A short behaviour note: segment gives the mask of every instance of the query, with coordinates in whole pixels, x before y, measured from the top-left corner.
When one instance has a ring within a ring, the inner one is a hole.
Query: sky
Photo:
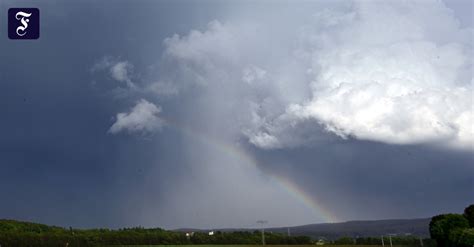
[[[8,40],[5,21],[0,31],[0,217],[77,228],[104,227],[117,228],[133,226],[180,228],[256,227],[256,220],[267,220],[270,227],[344,221],[430,217],[436,214],[461,211],[474,202],[473,3],[467,0],[445,1],[151,1],[8,1],[0,1],[0,19],[6,21],[9,7],[35,7],[40,9],[41,24],[39,40]]]

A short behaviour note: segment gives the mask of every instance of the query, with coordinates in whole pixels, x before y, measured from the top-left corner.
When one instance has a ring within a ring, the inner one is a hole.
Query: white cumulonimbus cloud
[[[410,144],[430,142],[441,143],[451,147],[472,149],[474,134],[472,50],[473,32],[471,28],[462,28],[451,10],[439,1],[399,2],[395,1],[371,2],[360,1],[353,4],[348,8],[319,11],[296,26],[290,27],[277,18],[252,22],[223,24],[217,21],[211,22],[205,32],[193,31],[182,37],[175,35],[165,41],[165,60],[176,66],[176,71],[165,79],[172,78],[176,84],[188,84],[192,82],[208,90],[224,85],[233,89],[222,93],[228,101],[236,100],[236,106],[245,110],[229,109],[229,114],[235,116],[239,111],[240,131],[255,145],[262,148],[277,148],[304,144],[314,134],[311,128],[305,131],[299,127],[302,122],[312,121],[326,130],[344,138],[348,137],[397,144]],[[275,30],[274,26],[282,27]]]
[[[115,134],[121,132],[135,133],[142,134],[150,134],[160,130],[164,126],[164,121],[158,116],[161,111],[161,107],[157,106],[154,104],[143,99],[142,99],[128,112],[118,113],[116,117],[116,122],[109,128],[109,133]]]
[[[289,106],[287,112],[301,118],[314,118],[327,127],[327,129],[343,137],[351,135],[363,139],[402,144],[432,141],[440,141],[456,147],[472,148],[474,123],[472,97],[472,30],[460,29],[459,24],[453,17],[452,12],[440,3],[410,3],[411,8],[406,4],[390,3],[360,4],[348,18],[329,22],[337,31],[320,31],[320,36],[313,41],[319,47],[311,52],[314,79],[311,83],[313,96],[310,101],[304,104]]]

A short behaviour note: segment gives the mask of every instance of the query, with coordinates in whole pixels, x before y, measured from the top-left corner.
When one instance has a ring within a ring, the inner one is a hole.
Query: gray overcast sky
[[[225,1],[83,1],[0,1],[0,19],[6,20],[8,7],[38,7],[41,12],[41,38],[34,41],[9,40],[3,24],[0,29],[0,217],[75,227],[114,227],[136,226],[175,228],[182,227],[253,227],[257,219],[267,219],[272,226],[281,226],[362,219],[429,217],[437,213],[458,212],[474,201],[473,112],[473,2],[468,0],[399,2],[395,1]]]

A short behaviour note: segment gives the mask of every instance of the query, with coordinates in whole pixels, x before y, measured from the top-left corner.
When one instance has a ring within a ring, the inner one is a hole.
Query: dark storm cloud
[[[138,67],[146,60],[149,47],[184,27],[183,16],[189,16],[190,5],[168,2],[158,8],[154,8],[147,3],[105,2],[100,3],[83,1],[75,3],[65,2],[1,2],[0,11],[2,19],[8,8],[22,6],[39,7],[41,12],[41,37],[38,41],[15,42],[2,35],[0,45],[2,52],[0,62],[0,116],[0,164],[1,194],[0,217],[30,220],[53,224],[79,226],[109,226],[118,227],[141,224],[146,216],[140,216],[141,206],[146,198],[161,196],[160,184],[168,182],[166,178],[147,178],[146,174],[152,170],[165,170],[170,177],[179,172],[179,167],[171,169],[175,164],[184,162],[177,153],[179,149],[179,136],[164,133],[163,138],[154,141],[133,137],[117,137],[107,134],[115,114],[128,108],[128,104],[137,100],[132,98],[121,101],[111,97],[110,87],[100,84],[108,78],[91,78],[91,67],[99,59],[107,55],[130,58]],[[157,222],[152,225],[163,225]]]
[[[281,117],[289,104],[305,104],[311,96],[306,67],[299,59],[286,59],[294,50],[294,39],[302,29],[294,28],[322,6],[340,8],[326,3],[293,5],[281,0],[269,11],[266,1],[255,5],[238,1],[225,6],[215,2],[166,1],[110,2],[82,1],[78,2],[30,2],[20,4],[41,9],[41,37],[38,41],[22,42],[8,40],[4,31],[0,29],[0,218],[13,218],[74,227],[121,227],[134,225],[176,227],[230,227],[251,226],[260,217],[266,218],[274,225],[290,225],[325,221],[323,217],[302,205],[273,183],[271,174],[287,177],[343,219],[366,219],[427,216],[444,211],[457,211],[472,200],[473,186],[473,152],[442,148],[426,144],[394,145],[358,140],[350,136],[347,141],[327,132],[315,119],[295,119],[291,116]],[[130,113],[144,99],[152,112],[150,119],[164,121],[157,127],[153,124],[150,132],[140,136],[140,131],[109,131],[117,120],[118,113]],[[18,7],[19,3],[1,1],[0,18],[11,7]],[[106,57],[112,63],[99,70],[93,68]],[[289,21],[278,21],[282,15]]]
[[[328,205],[342,220],[364,219],[427,217],[436,214],[447,212],[460,212],[464,206],[472,202],[474,190],[473,166],[474,158],[471,152],[446,150],[424,145],[393,145],[353,140],[342,140],[321,144],[317,144],[306,148],[271,151],[265,151],[258,149],[252,149],[262,169],[267,172],[288,177],[307,192],[320,200],[323,205]]]

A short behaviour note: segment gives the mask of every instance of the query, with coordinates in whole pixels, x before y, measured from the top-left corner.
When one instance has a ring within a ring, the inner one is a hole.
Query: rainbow
[[[166,119],[166,126],[170,127],[186,135],[214,148],[218,151],[226,154],[239,161],[241,165],[247,165],[259,169],[254,158],[249,155],[235,144],[228,143],[208,135],[204,135],[201,131],[196,131],[187,126],[180,124],[176,121],[171,121],[170,119]],[[270,180],[298,201],[300,202],[312,211],[315,215],[320,217],[327,223],[338,222],[337,218],[329,211],[324,207],[322,203],[317,200],[314,196],[310,195],[296,183],[289,179],[279,175],[265,173],[265,175],[270,177]]]
[[[325,221],[325,223],[330,223],[339,222],[339,220],[335,217],[333,213],[332,213],[324,207],[325,206],[313,197],[315,196],[310,195],[303,189],[298,185],[292,181],[282,176],[275,175],[271,175],[280,186],[292,196],[299,201],[314,211],[316,215],[321,216]]]

